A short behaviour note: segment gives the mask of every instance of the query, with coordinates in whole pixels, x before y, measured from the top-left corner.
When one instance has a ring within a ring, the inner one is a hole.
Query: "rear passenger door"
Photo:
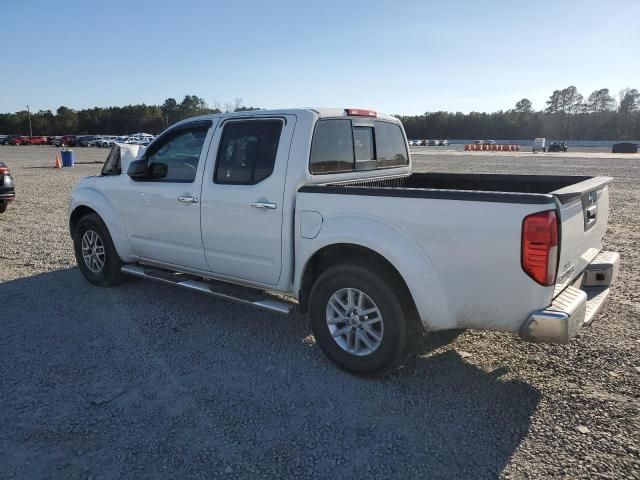
[[[266,285],[276,285],[279,279],[282,265],[282,227],[285,178],[290,145],[295,124],[295,116],[284,115],[275,117],[228,119],[216,130],[202,185],[201,218],[203,244],[206,258],[211,271],[216,274]]]

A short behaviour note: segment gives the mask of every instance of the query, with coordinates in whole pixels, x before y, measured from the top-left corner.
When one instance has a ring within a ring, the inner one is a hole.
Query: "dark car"
[[[566,152],[568,151],[568,147],[567,143],[563,142],[554,142],[549,145],[549,146],[547,150],[549,152]]]
[[[77,135],[65,135],[61,137],[60,144],[62,146],[68,146],[72,147],[76,146],[76,143],[79,138]]]
[[[99,137],[91,136],[83,136],[78,139],[76,143],[76,146],[85,147],[89,147],[94,146],[96,141],[99,140]]]
[[[19,137],[19,135],[13,134],[12,134],[4,137],[0,142],[0,144],[5,145],[9,145],[11,140]]]
[[[635,144],[630,142],[623,142],[612,145],[612,153],[637,153],[640,146],[639,144]]]
[[[0,213],[4,213],[6,210],[9,203],[14,200],[15,196],[14,182],[10,174],[9,168],[2,162],[0,162]]]

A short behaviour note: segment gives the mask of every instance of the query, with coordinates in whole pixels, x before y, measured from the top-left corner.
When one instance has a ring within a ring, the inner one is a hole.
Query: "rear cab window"
[[[364,120],[356,118],[328,118],[318,120],[313,135],[309,165],[309,171],[313,174],[320,174],[341,173],[359,170],[371,170],[407,166],[409,162],[409,157],[403,132],[398,124],[382,120]]]

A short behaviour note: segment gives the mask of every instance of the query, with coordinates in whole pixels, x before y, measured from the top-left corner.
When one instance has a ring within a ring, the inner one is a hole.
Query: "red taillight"
[[[521,262],[523,270],[538,283],[545,286],[550,286],[555,284],[559,254],[558,248],[558,224],[555,209],[530,215],[523,220],[522,235]]]
[[[372,110],[362,109],[345,109],[345,112],[350,116],[360,116],[373,117],[377,117],[377,112]]]
[[[9,175],[10,173],[10,171],[8,167],[4,166],[0,166],[0,175]]]

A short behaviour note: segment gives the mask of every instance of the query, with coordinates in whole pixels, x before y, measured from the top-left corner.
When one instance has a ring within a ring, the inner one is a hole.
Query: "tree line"
[[[518,101],[512,109],[490,113],[476,112],[467,113],[439,111],[410,116],[397,115],[403,122],[409,138],[489,139],[527,139],[541,136],[561,140],[640,140],[640,94],[637,89],[628,88],[621,91],[617,101],[607,88],[595,90],[585,99],[573,85],[563,89],[553,91],[546,103],[546,109],[539,111],[534,110],[531,101],[525,98]],[[93,108],[76,110],[61,105],[54,114],[49,109],[30,113],[26,110],[13,113],[0,114],[0,133],[29,135],[29,115],[34,135],[93,134],[125,134],[137,132],[159,133],[172,124],[192,116],[229,111],[255,110],[256,108],[243,106],[241,98],[222,105],[216,102],[210,107],[204,99],[195,95],[188,95],[180,102],[173,98],[168,98],[160,105],[137,104],[120,107]]]
[[[403,122],[408,138],[493,139],[528,139],[538,137],[546,137],[559,140],[640,140],[640,94],[637,89],[628,88],[621,91],[618,102],[607,88],[599,89],[591,93],[585,100],[574,85],[563,89],[554,91],[546,102],[546,108],[541,111],[533,110],[532,102],[526,98],[519,100],[512,109],[490,113],[472,112],[467,114],[459,112],[427,112],[421,115],[407,116],[398,116]]]
[[[42,110],[35,112],[22,111],[11,113],[0,114],[0,134],[10,134],[29,135],[29,116],[33,135],[98,134],[119,134],[123,135],[138,132],[157,134],[176,122],[193,116],[231,111],[243,111],[256,110],[242,105],[242,99],[238,98],[232,102],[222,105],[216,102],[211,108],[203,98],[193,95],[186,95],[180,103],[173,98],[168,98],[160,105],[150,105],[142,104],[119,107],[98,107],[76,110],[61,105],[55,113],[49,110]]]

